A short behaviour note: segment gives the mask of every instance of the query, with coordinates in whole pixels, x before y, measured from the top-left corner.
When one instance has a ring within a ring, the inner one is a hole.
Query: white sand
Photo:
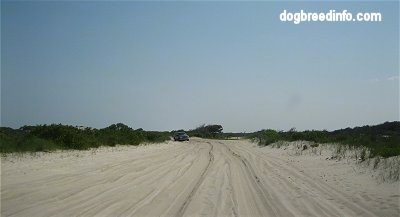
[[[367,172],[360,173],[353,163],[345,161],[326,160],[324,156],[316,156],[308,155],[294,156],[286,150],[266,147],[261,148],[246,140],[235,140],[223,141],[192,138],[191,142],[170,142],[162,144],[136,147],[123,146],[87,151],[78,151],[43,153],[35,155],[9,156],[1,158],[1,216],[172,216],[351,216],[400,216],[400,195],[399,182],[391,183],[379,183]]]

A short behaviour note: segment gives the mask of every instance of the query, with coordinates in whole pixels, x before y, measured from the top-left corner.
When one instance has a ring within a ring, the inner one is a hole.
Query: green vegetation
[[[170,132],[163,132],[145,131],[140,128],[135,130],[121,123],[118,123],[102,129],[98,129],[69,126],[58,124],[30,126],[25,126],[18,129],[14,129],[2,127],[0,129],[0,152],[4,153],[15,152],[22,152],[49,151],[59,149],[76,149],[80,150],[99,147],[100,146],[115,146],[116,144],[127,145],[137,145],[141,143],[153,143],[162,142],[170,139]]]
[[[13,129],[4,127],[0,127],[0,152],[4,153],[17,152],[25,152],[48,151],[59,149],[76,149],[80,150],[84,149],[95,148],[101,146],[115,146],[116,144],[127,145],[137,145],[143,143],[153,143],[162,142],[170,139],[171,132],[165,132],[145,131],[141,128],[137,129],[133,129],[126,125],[121,123],[117,123],[101,129],[78,127],[58,124],[29,126],[24,126],[18,129]],[[258,141],[259,145],[264,146],[281,141],[297,141],[299,140],[310,141],[314,143],[311,148],[317,147],[320,143],[334,143],[339,144],[338,151],[345,148],[344,146],[364,148],[369,149],[369,154],[363,153],[359,156],[364,160],[367,156],[371,158],[376,156],[387,157],[400,155],[400,121],[386,122],[382,124],[374,126],[367,126],[342,129],[329,132],[325,130],[321,131],[314,130],[310,131],[297,132],[294,128],[286,132],[269,129],[251,133],[223,133],[223,127],[220,125],[202,125],[192,130],[187,131],[188,135],[204,138],[221,139],[227,139],[235,137],[246,137]]]
[[[190,136],[192,136],[204,138],[220,139],[225,138],[225,135],[221,132],[223,131],[223,127],[220,125],[206,125],[204,124],[192,130],[190,130],[186,133]]]
[[[382,124],[374,126],[367,126],[342,129],[329,132],[325,130],[323,131],[308,131],[298,132],[293,128],[287,132],[271,130],[272,129],[258,131],[247,135],[247,137],[258,141],[260,146],[265,146],[280,141],[295,141],[299,140],[310,141],[316,143],[336,143],[340,145],[348,145],[352,147],[367,147],[370,151],[369,157],[382,156],[383,158],[400,155],[400,124],[399,120],[394,122],[386,122]],[[365,158],[365,152],[360,158]]]

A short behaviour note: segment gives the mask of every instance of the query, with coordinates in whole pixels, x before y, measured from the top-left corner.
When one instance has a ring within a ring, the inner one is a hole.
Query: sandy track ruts
[[[209,156],[209,161],[206,168],[204,170],[201,175],[196,184],[190,193],[187,199],[186,199],[181,207],[178,212],[177,217],[183,216],[184,212],[185,213],[187,206],[190,202],[192,199],[192,198],[202,183],[210,166],[213,162],[214,161],[213,148],[213,144],[212,146],[210,142],[207,143],[210,145]]]
[[[330,170],[331,180],[323,179],[318,176],[325,168],[331,168],[330,161],[314,159],[320,168],[314,167],[295,158],[269,148],[260,148],[245,140],[229,141],[192,138],[190,142],[172,142],[135,148],[131,147],[106,148],[95,151],[50,153],[37,157],[26,156],[2,159],[1,208],[2,216],[177,216],[350,216],[396,216],[400,213],[399,204],[400,192],[375,184],[370,180],[365,183],[359,183],[355,174],[348,173],[345,165],[336,170]]]

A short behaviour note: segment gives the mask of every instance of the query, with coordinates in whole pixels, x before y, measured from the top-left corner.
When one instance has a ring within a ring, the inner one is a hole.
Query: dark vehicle
[[[175,141],[189,141],[189,136],[184,132],[176,132],[173,137]]]

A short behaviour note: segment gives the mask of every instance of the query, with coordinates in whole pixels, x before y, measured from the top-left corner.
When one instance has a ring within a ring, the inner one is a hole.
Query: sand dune
[[[161,144],[135,147],[123,146],[86,151],[74,151],[3,157],[1,163],[1,216],[156,216],[307,216],[400,216],[400,194],[399,183],[379,183],[367,173],[360,173],[355,170],[353,165],[343,161],[326,160],[323,156],[292,156],[282,149],[261,148],[245,140],[209,140],[194,138],[189,142],[169,142]]]

